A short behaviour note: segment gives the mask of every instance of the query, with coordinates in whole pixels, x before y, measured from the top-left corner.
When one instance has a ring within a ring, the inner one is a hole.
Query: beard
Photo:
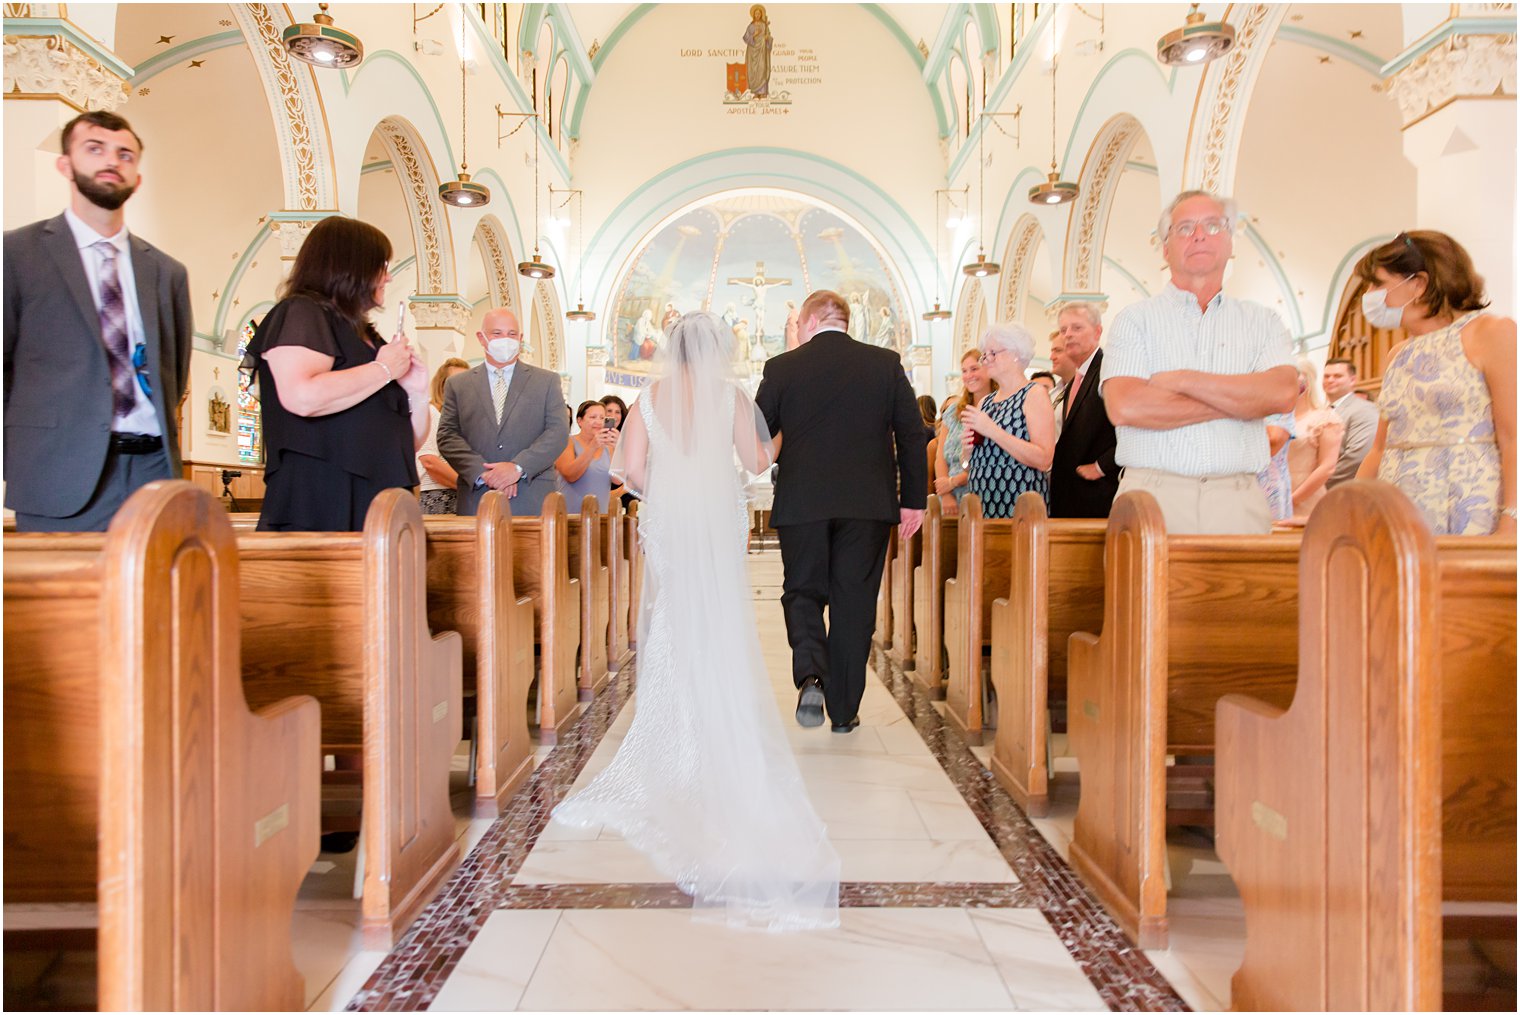
[[[99,182],[74,170],[73,175],[73,182],[81,194],[89,201],[102,209],[114,211],[120,208],[135,192],[136,187],[127,185],[124,181],[117,185]]]

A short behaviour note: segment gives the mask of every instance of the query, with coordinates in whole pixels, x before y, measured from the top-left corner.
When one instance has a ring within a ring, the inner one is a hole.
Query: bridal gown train
[[[808,797],[778,714],[778,705],[761,657],[744,549],[747,522],[740,476],[733,467],[734,441],[724,440],[720,449],[709,435],[743,431],[754,404],[736,386],[724,382],[717,392],[696,393],[713,410],[685,410],[699,425],[675,428],[687,439],[671,439],[671,414],[657,410],[658,395],[647,389],[636,408],[649,442],[639,529],[645,560],[645,591],[639,624],[635,716],[624,741],[606,770],[555,809],[555,819],[580,827],[607,826],[649,857],[656,867],[692,897],[699,918],[717,917],[729,925],[786,931],[837,926],[839,860]]]

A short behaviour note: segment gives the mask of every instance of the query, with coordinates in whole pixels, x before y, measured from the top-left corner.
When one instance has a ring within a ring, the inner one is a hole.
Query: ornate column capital
[[[1387,92],[1399,105],[1405,129],[1458,99],[1507,97],[1513,99],[1516,94],[1516,34],[1465,34],[1457,31],[1417,55],[1389,78],[1385,86]]]
[[[590,368],[605,367],[609,359],[609,353],[605,346],[587,346],[585,353],[586,366]]]
[[[1097,292],[1063,292],[1045,305],[1049,320],[1053,323],[1057,321],[1061,313],[1069,307],[1081,305],[1092,307],[1100,317],[1107,313],[1109,305],[1106,294]]]
[[[473,315],[473,309],[470,303],[456,294],[444,294],[436,296],[414,297],[409,301],[408,308],[416,327],[420,329],[435,329],[450,330],[463,334],[468,332]]]
[[[903,358],[910,368],[925,367],[932,365],[933,349],[931,345],[918,344],[909,347]]]
[[[281,249],[281,259],[285,261],[293,261],[313,227],[323,219],[340,213],[333,211],[314,214],[310,212],[290,211],[283,211],[270,214],[268,225],[279,241]]]
[[[133,69],[62,18],[33,16],[43,8],[57,5],[6,5],[6,32],[3,38],[3,85],[6,99],[55,99],[81,112],[92,109],[113,110],[125,101]],[[26,6],[27,14],[13,19],[11,9]]]

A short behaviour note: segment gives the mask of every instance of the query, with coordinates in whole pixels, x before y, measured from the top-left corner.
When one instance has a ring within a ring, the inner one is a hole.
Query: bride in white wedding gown
[[[716,916],[731,925],[786,931],[838,926],[839,859],[813,809],[785,734],[760,652],[744,550],[747,521],[742,477],[734,465],[735,454],[750,475],[765,471],[774,457],[767,424],[732,376],[733,331],[715,313],[695,312],[684,315],[670,330],[658,377],[636,401],[624,426],[611,470],[642,498],[639,532],[645,559],[645,586],[640,610],[635,715],[625,740],[607,768],[553,811],[555,819],[580,827],[607,826],[637,848],[692,898],[700,916]]]

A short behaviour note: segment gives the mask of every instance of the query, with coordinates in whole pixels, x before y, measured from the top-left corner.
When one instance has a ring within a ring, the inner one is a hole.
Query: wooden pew
[[[464,693],[475,697],[474,763],[475,815],[495,818],[506,800],[532,772],[533,745],[528,722],[528,699],[534,676],[534,621],[532,600],[515,592],[513,531],[508,498],[497,491],[486,492],[475,516],[423,516],[427,535],[428,621],[433,630],[456,630],[463,638]]]
[[[945,582],[944,630],[948,662],[946,692],[947,716],[972,744],[981,744],[985,722],[983,703],[985,655],[991,630],[990,613],[994,598],[1009,588],[1012,519],[984,519],[979,498],[972,493],[962,500],[958,531],[956,575]]]
[[[582,500],[579,513],[567,517],[567,539],[570,573],[579,581],[580,607],[578,681],[578,698],[583,701],[589,700],[608,683],[608,635],[610,624],[610,576],[608,567],[602,556],[603,517],[595,496],[589,495]]]
[[[899,537],[897,526],[893,526],[890,531],[877,607],[876,640],[883,651],[888,651],[893,647],[894,629],[892,604],[893,568]]]
[[[916,636],[912,677],[932,699],[944,699],[944,676],[946,671],[944,625],[944,602],[945,580],[956,576],[958,517],[944,517],[938,497],[930,497],[921,536],[920,563],[914,574],[913,613]]]
[[[457,633],[431,634],[426,598],[426,535],[416,498],[403,489],[384,490],[370,505],[363,533],[247,533],[239,538],[246,692],[251,703],[271,701],[301,689],[317,697],[322,707],[323,750],[331,754],[363,754],[361,838],[364,860],[361,930],[368,945],[382,948],[394,943],[460,860],[448,787],[453,750],[460,739],[462,706],[462,641]]]
[[[609,581],[609,622],[607,638],[607,655],[609,667],[614,672],[621,668],[629,649],[630,601],[631,588],[630,561],[627,543],[627,527],[620,499],[614,497],[609,503],[609,510],[603,516],[601,555],[608,571]]]
[[[992,679],[997,692],[998,720],[992,762],[992,773],[1027,814],[1040,817],[1049,813],[1048,738],[1052,715],[1066,713],[1068,636],[1078,631],[1099,629],[1103,618],[1103,559],[1107,522],[1100,519],[1049,519],[1043,498],[1028,492],[1018,499],[1012,524],[1010,582],[1005,598],[995,599],[991,607]]]
[[[1076,632],[1069,640],[1068,730],[1080,771],[1081,791],[1071,850],[1071,862],[1127,934],[1142,948],[1164,948],[1167,942],[1165,854],[1167,755],[1213,755],[1215,702],[1226,693],[1247,693],[1281,707],[1288,704],[1295,686],[1298,631],[1297,579],[1299,540],[1297,532],[1260,536],[1167,536],[1158,504],[1151,495],[1138,491],[1118,498],[1109,518],[1105,551],[1105,595],[1102,636]]]
[[[297,892],[318,851],[321,761],[318,702],[299,695],[250,713],[241,687],[237,547],[220,503],[185,481],[160,481],[139,490],[121,509],[106,536],[88,534],[62,542],[50,536],[6,535],[4,543],[5,902],[10,903],[98,903],[98,1006],[100,1010],[298,1010],[305,1005],[303,980],[293,962],[291,928]]]
[[[629,611],[628,642],[630,650],[638,647],[638,631],[643,585],[643,554],[638,529],[640,502],[636,500],[630,503],[624,516],[624,546],[628,561],[627,567],[629,579]]]
[[[910,670],[915,666],[915,609],[914,605],[915,575],[921,559],[922,529],[909,538],[904,540],[900,534],[893,544],[890,566],[890,595],[892,618],[893,642],[888,654],[901,669]]]
[[[575,717],[578,686],[578,654],[581,626],[581,586],[570,560],[568,532],[569,524],[563,494],[554,491],[546,496],[539,516],[514,518],[512,526],[514,546],[514,586],[518,594],[532,599],[538,657],[537,723],[541,742],[552,745]]]
[[[1232,694],[1218,703],[1218,848],[1240,890],[1248,928],[1244,962],[1232,979],[1231,1005],[1237,1010],[1439,1010],[1442,1006],[1442,902],[1503,902],[1512,939],[1516,890],[1516,544],[1513,538],[1431,537],[1417,510],[1389,485],[1357,482],[1334,489],[1315,510],[1303,539],[1298,689],[1288,709]]]

